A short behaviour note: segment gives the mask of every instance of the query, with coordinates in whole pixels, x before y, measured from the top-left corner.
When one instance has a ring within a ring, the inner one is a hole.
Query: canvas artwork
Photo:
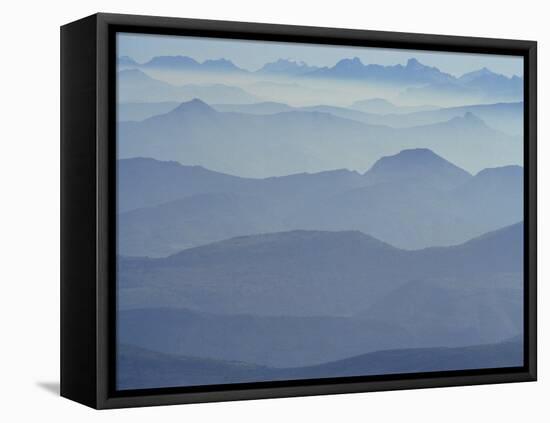
[[[116,389],[123,390],[423,373],[523,366],[524,318],[524,124],[523,57],[444,52],[129,33],[116,34],[117,204]]]

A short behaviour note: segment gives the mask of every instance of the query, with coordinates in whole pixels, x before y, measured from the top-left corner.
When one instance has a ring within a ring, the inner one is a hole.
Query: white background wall
[[[1,263],[0,330],[0,419],[6,422],[29,421],[103,421],[269,422],[328,421],[413,422],[488,422],[549,421],[548,400],[550,367],[543,354],[548,353],[550,308],[546,284],[550,274],[550,226],[547,219],[549,214],[550,150],[547,140],[549,132],[546,116],[550,108],[548,96],[550,68],[548,15],[543,1],[529,0],[512,2],[469,0],[449,2],[439,0],[391,1],[342,0],[301,2],[297,0],[256,1],[234,0],[166,1],[162,0],[92,1],[20,1],[3,3],[2,13],[0,106],[2,110],[0,138],[1,227],[0,234]],[[526,39],[539,40],[539,330],[540,377],[538,383],[530,383],[332,396],[164,407],[96,412],[55,395],[59,378],[59,334],[59,26],[97,11],[367,29]]]

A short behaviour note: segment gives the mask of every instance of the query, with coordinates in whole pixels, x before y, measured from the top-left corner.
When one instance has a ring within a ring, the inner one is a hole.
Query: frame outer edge
[[[109,50],[108,27],[103,14],[97,14],[97,133],[96,141],[97,149],[97,285],[97,325],[98,329],[97,346],[97,409],[105,408],[109,397],[109,371],[109,345],[112,340],[109,325],[110,314],[109,284],[115,282],[110,280],[110,267],[115,264],[109,262],[109,233],[116,228],[110,228],[109,202],[113,196],[109,191],[109,155],[110,151],[109,146],[110,135],[109,130],[109,71]]]
[[[501,38],[479,38],[468,36],[431,34],[423,33],[411,33],[391,31],[382,31],[362,29],[326,27],[235,21],[223,21],[203,19],[185,18],[108,13],[98,13],[98,17],[108,24],[142,26],[161,28],[181,29],[184,25],[187,29],[206,30],[219,30],[225,32],[235,32],[248,33],[252,35],[268,34],[287,35],[292,32],[293,36],[329,37],[343,41],[347,39],[370,40],[376,43],[389,41],[415,45],[423,44],[430,45],[438,44],[446,47],[440,50],[448,51],[454,47],[462,48],[481,41],[492,49],[503,49],[508,50],[512,49],[525,50],[531,47],[535,42],[530,40],[507,39]]]
[[[95,403],[89,405],[99,409],[254,399],[409,389],[531,381],[536,380],[536,190],[536,43],[531,41],[494,39],[342,29],[202,20],[99,13],[90,17],[96,20],[96,62],[94,68],[96,79],[96,127],[95,140],[97,152],[96,161],[96,251],[96,300],[95,310],[96,322]],[[109,25],[147,26],[157,28],[167,28],[214,29],[227,32],[236,31],[252,35],[273,34],[290,36],[328,37],[335,40],[371,40],[375,42],[386,41],[415,44],[424,44],[426,49],[436,43],[441,50],[450,51],[454,48],[513,49],[523,52],[529,61],[529,152],[530,162],[529,177],[530,221],[529,228],[531,253],[529,257],[530,276],[529,309],[529,367],[525,372],[416,378],[382,381],[324,384],[262,388],[193,393],[182,393],[133,396],[111,396],[109,389],[109,347],[112,340],[109,331],[109,270],[113,264],[109,262],[109,215],[108,204],[113,198],[109,191],[109,170],[107,166],[110,152],[109,101],[113,88],[109,86]]]
[[[532,42],[528,50],[527,59],[529,63],[528,87],[529,99],[529,119],[528,123],[529,139],[527,140],[529,148],[528,192],[529,208],[529,250],[528,264],[529,278],[529,296],[528,300],[529,310],[529,316],[528,335],[530,344],[529,353],[529,373],[533,381],[537,381],[538,356],[537,345],[537,322],[538,318],[537,313],[537,236],[537,144],[538,140],[537,127],[537,111],[538,107],[537,100],[537,42]]]
[[[95,267],[96,253],[96,218],[95,201],[96,148],[95,143],[96,123],[95,16],[90,16],[61,27],[61,205],[61,259],[60,344],[61,396],[65,397],[91,407],[97,407],[95,393],[97,381],[96,362],[97,329],[95,323],[97,318],[96,297],[96,271]]]

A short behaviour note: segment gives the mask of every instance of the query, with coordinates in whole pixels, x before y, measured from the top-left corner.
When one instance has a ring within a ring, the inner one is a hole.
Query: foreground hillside
[[[181,357],[157,353],[126,345],[121,345],[117,364],[118,374],[118,389],[143,389],[151,387],[171,387],[284,380],[378,375],[387,374],[424,372],[486,368],[513,367],[521,366],[523,361],[522,344],[517,341],[457,348],[407,349],[375,352],[317,366],[285,369],[278,369],[244,363],[189,357]]]
[[[215,312],[305,315],[343,315],[362,311],[384,295],[410,281],[432,279],[456,281],[514,273],[520,274],[523,270],[523,224],[516,224],[455,247],[444,247],[413,251],[400,250],[362,233],[353,231],[335,232],[297,231],[240,237],[186,250],[172,256],[158,259],[120,258],[118,268],[119,289],[125,290],[120,303],[121,308],[168,306],[174,305]]]

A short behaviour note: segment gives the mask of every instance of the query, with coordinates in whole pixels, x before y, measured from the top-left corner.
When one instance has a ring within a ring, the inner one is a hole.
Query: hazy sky
[[[385,65],[404,64],[409,58],[414,57],[424,64],[437,67],[442,71],[458,76],[471,71],[486,67],[495,72],[509,76],[516,75],[523,76],[523,61],[521,57],[510,56],[431,52],[412,50],[333,46],[289,43],[234,40],[192,37],[136,34],[118,34],[117,52],[118,56],[129,56],[139,62],[145,62],[154,56],[165,55],[178,55],[189,56],[199,61],[210,59],[227,58],[243,69],[256,70],[266,63],[282,58],[303,61],[311,65],[322,66],[331,66],[343,58],[359,57],[364,64],[373,63]]]

